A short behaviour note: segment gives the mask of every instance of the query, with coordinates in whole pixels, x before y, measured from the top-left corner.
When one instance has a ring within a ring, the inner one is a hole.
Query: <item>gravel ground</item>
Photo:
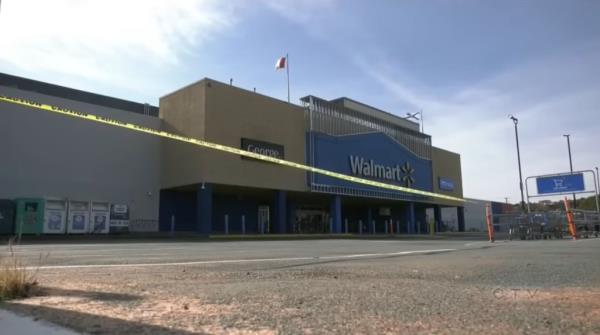
[[[42,252],[50,252],[45,264],[62,265],[166,262],[202,260],[208,263],[191,265],[71,268],[42,268],[38,273],[40,288],[37,296],[0,305],[4,308],[32,315],[84,333],[97,334],[180,334],[202,333],[219,334],[485,334],[600,334],[600,239],[577,241],[518,241],[494,244],[462,241],[313,241],[140,244],[24,246],[16,251],[30,263]],[[209,263],[223,260],[282,258],[296,256],[322,258],[249,262]],[[440,253],[388,255],[393,252],[430,249],[455,249]],[[343,258],[326,257],[377,252],[377,255]]]

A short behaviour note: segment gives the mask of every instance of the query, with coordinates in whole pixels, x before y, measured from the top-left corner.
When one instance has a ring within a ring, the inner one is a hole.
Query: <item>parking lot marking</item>
[[[301,261],[325,259],[345,259],[373,257],[386,257],[407,255],[420,254],[440,253],[454,251],[458,249],[430,249],[426,250],[417,250],[386,253],[355,254],[347,255],[312,256],[279,258],[240,259],[230,260],[218,260],[196,261],[182,262],[158,263],[104,264],[61,265],[33,267],[25,267],[25,269],[32,270],[74,269],[93,268],[115,268],[138,267],[176,266],[195,265],[225,264],[232,263],[247,263],[270,262]]]

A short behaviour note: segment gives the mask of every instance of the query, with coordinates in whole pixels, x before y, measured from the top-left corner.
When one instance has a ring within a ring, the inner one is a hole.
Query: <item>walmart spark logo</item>
[[[408,187],[412,187],[412,186],[415,182],[413,175],[415,171],[413,167],[408,163],[410,162],[405,162],[405,164],[400,169],[404,175],[402,178],[402,182]]]

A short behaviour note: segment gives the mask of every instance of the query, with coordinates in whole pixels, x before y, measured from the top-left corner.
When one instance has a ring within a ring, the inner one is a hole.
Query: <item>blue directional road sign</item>
[[[585,189],[583,173],[579,173],[575,174],[563,175],[540,177],[536,178],[537,189],[539,194],[565,193],[586,191]]]

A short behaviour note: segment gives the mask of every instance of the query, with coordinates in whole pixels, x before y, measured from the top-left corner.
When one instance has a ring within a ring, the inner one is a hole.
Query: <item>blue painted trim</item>
[[[205,183],[203,189],[202,184],[198,184],[197,187],[196,207],[197,211],[196,216],[196,229],[198,233],[205,235],[210,235],[212,231],[212,204],[213,188],[212,184]]]
[[[442,227],[442,215],[441,206],[437,205],[435,205],[434,208],[434,219],[436,228],[436,232],[440,232]]]
[[[409,202],[408,204],[407,217],[408,225],[407,230],[408,228],[408,234],[413,234],[416,232],[415,221],[415,206],[413,202]]]
[[[464,207],[457,207],[457,213],[458,227],[458,231],[463,232],[465,231],[465,224]]]
[[[342,231],[342,206],[341,197],[338,195],[332,197],[331,202],[331,206],[330,211],[333,223],[333,229],[332,233],[341,233]]]
[[[373,233],[372,225],[373,217],[372,209],[369,205],[367,212],[367,218],[366,227],[366,231],[370,233]]]
[[[282,234],[286,233],[287,226],[286,221],[287,213],[286,215],[287,208],[286,199],[286,195],[287,195],[285,191],[277,190],[275,196],[274,213],[274,217],[275,221],[274,223],[275,233],[279,233]]]

